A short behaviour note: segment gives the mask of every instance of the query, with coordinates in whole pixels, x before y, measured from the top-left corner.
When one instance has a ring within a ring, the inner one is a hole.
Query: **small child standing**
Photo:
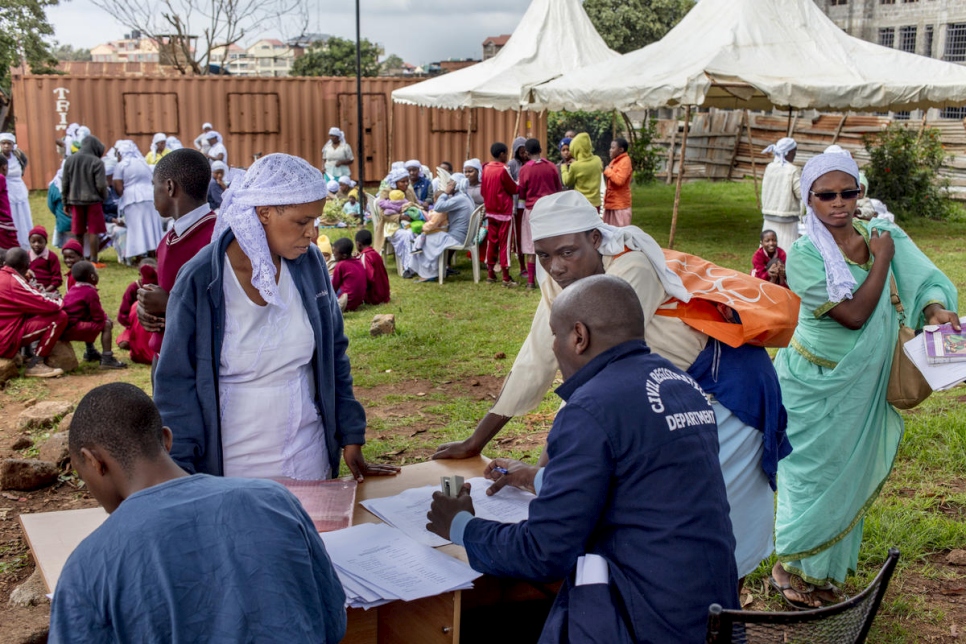
[[[348,222],[356,218],[361,225],[363,222],[360,205],[358,201],[358,189],[351,189],[348,194],[348,199],[342,208],[344,216],[344,220]]]
[[[356,233],[355,239],[359,252],[358,256],[366,271],[367,286],[364,300],[365,304],[376,305],[390,302],[390,283],[383,259],[377,251],[372,248],[372,233],[365,228]]]
[[[48,235],[46,229],[39,225],[29,231],[29,241],[31,248],[29,253],[30,261],[30,269],[39,285],[48,293],[57,292],[64,281],[61,274],[60,262],[56,254],[47,247],[48,241]]]
[[[496,284],[495,265],[499,265],[503,271],[502,279],[504,287],[517,286],[510,276],[510,248],[513,242],[514,195],[518,194],[518,187],[507,167],[508,149],[504,143],[498,142],[491,146],[492,161],[483,167],[481,182],[481,191],[483,196],[487,223],[487,245],[486,262],[488,274],[487,282]]]
[[[137,315],[138,298],[138,290],[148,284],[153,285],[158,285],[158,278],[155,259],[145,258],[139,262],[138,268],[140,277],[128,286],[123,296],[117,318],[120,323],[125,329],[119,336],[117,340],[118,347],[129,351],[133,362],[151,365],[154,354],[150,346],[151,334],[141,325]]]
[[[347,238],[339,238],[332,243],[333,254],[336,264],[333,270],[331,279],[333,288],[337,292],[340,308],[343,312],[355,310],[364,303],[367,290],[367,283],[366,270],[359,259],[352,256],[353,248],[353,241]]]
[[[68,293],[75,284],[75,281],[71,271],[72,267],[78,262],[83,260],[83,249],[80,243],[76,239],[70,238],[63,245],[61,252],[66,269],[66,289]],[[84,356],[84,360],[90,362],[96,362],[100,360],[101,356],[94,346],[93,342],[87,342]]]
[[[105,369],[117,369],[126,368],[126,364],[114,358],[112,350],[113,343],[112,336],[113,323],[106,315],[101,305],[96,286],[98,282],[98,274],[93,264],[88,261],[77,261],[70,270],[76,284],[68,290],[64,298],[63,309],[67,314],[68,319],[67,326],[60,339],[68,341],[82,341],[88,344],[89,348],[85,355],[85,361],[93,357],[90,353],[90,345],[99,335],[101,339],[100,368]]]
[[[778,246],[777,232],[767,229],[760,234],[760,247],[753,256],[753,275],[758,278],[767,281],[769,280],[768,267],[769,262],[773,259],[778,259],[782,265],[782,274],[784,274],[784,265],[786,262],[786,252]]]

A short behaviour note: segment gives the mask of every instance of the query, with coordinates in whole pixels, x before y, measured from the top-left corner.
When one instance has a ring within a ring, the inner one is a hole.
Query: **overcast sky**
[[[383,46],[387,54],[395,53],[408,62],[417,65],[448,58],[482,58],[482,40],[489,36],[512,33],[529,4],[526,0],[361,0],[362,36]],[[119,23],[89,0],[69,0],[46,10],[54,27],[56,41],[88,49],[100,43],[121,38],[129,29]],[[310,20],[308,31],[355,39],[355,3],[351,0],[308,0],[316,9]],[[294,33],[279,33],[283,29],[273,28],[259,36],[284,38],[298,34],[295,26]]]

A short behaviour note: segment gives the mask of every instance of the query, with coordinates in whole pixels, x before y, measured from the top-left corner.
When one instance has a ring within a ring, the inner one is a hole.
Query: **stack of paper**
[[[439,491],[439,486],[426,486],[407,490],[397,496],[365,500],[361,502],[364,507],[386,523],[400,529],[413,539],[432,548],[451,543],[426,529],[427,517],[434,492]],[[493,482],[480,476],[469,480],[475,515],[480,518],[507,523],[516,523],[527,519],[529,504],[535,495],[509,486],[505,487],[493,496],[486,496],[486,490]]]
[[[320,532],[325,532],[342,529],[350,526],[355,503],[357,483],[354,479],[338,479],[305,481],[286,478],[275,479],[296,496],[314,523],[316,529]]]
[[[934,391],[948,390],[966,380],[966,362],[951,362],[944,364],[929,364],[926,345],[923,337],[917,336],[902,345],[904,352],[920,371]],[[966,318],[962,319],[966,324]]]
[[[347,599],[347,606],[367,609],[395,600],[411,601],[419,598],[433,596],[454,590],[472,588],[472,581],[482,575],[461,561],[414,541],[397,529],[384,524],[366,524],[321,534],[330,558],[343,585]]]

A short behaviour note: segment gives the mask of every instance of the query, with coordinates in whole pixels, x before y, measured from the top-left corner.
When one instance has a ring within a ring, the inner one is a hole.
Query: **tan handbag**
[[[899,330],[894,352],[890,376],[887,389],[887,401],[896,408],[905,410],[914,408],[930,396],[933,390],[915,365],[904,352],[903,345],[914,337],[916,332],[905,324],[905,314],[898,292],[894,277],[890,274],[890,285],[891,301],[899,316]]]

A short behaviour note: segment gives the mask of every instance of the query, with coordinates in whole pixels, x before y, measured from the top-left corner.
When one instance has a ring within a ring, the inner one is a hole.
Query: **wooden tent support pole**
[[[923,116],[920,125],[917,138],[917,143],[920,142],[923,136],[927,121],[926,110],[923,110]]]
[[[622,118],[624,122],[627,129],[628,137],[629,144],[633,147],[637,143],[638,134],[636,130],[635,130],[631,121],[627,114],[624,112],[620,112]],[[647,119],[650,117],[644,117]]]
[[[848,117],[848,113],[844,113],[841,119],[834,135],[830,145],[835,145],[843,130]]]
[[[753,177],[754,187],[758,209],[761,212],[761,197],[759,192],[755,157],[756,153],[753,145],[751,131],[749,110],[745,110],[745,118],[746,128],[745,130],[749,147]]]
[[[679,209],[680,199],[685,169],[685,158],[691,113],[691,107],[689,104],[686,108],[682,144],[682,148],[680,156],[680,165],[677,176],[670,233],[669,232],[668,248],[673,249],[676,231]]]
[[[389,130],[388,139],[388,156],[391,163],[394,158],[393,149],[394,151],[394,121],[393,117],[394,111],[394,104],[390,98],[388,109],[388,132]]]
[[[471,108],[463,108],[466,110],[467,118],[467,126],[466,149],[466,154],[465,158],[468,159],[473,158],[471,154],[471,145],[472,123],[472,117],[473,113]]]
[[[793,132],[794,132],[795,122],[797,119],[797,114],[793,119],[792,112],[792,108],[793,107],[789,106],[788,111],[788,127],[787,131],[786,136],[791,137]]]
[[[739,128],[735,134],[735,140],[731,159],[729,164],[727,178],[729,182],[732,178],[733,170],[736,164],[741,138],[747,116],[747,112],[743,111]]]
[[[519,137],[519,129],[522,113],[522,106],[517,112],[516,122],[514,128],[513,134],[513,138]]]
[[[677,118],[674,118],[674,126],[672,130],[668,154],[666,176],[666,185],[671,185],[673,177],[674,155],[677,133]]]

